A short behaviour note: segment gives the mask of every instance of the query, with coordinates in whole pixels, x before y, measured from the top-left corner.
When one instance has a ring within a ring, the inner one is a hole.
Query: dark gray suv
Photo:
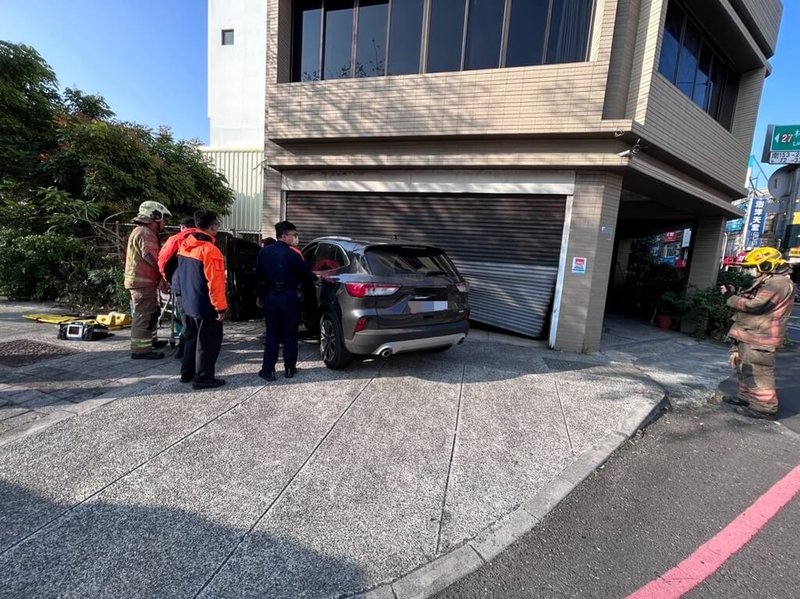
[[[469,327],[468,286],[444,251],[436,247],[409,243],[398,240],[356,240],[344,237],[322,237],[314,240],[303,249],[303,256],[321,280],[304,290],[302,321],[306,328],[319,334],[321,358],[330,369],[346,368],[354,355],[387,357],[395,353],[423,350],[443,351],[465,340]]]

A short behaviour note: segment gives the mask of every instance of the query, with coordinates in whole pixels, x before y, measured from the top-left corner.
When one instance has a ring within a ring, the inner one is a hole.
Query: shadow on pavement
[[[237,514],[220,516],[232,522],[221,524],[184,510],[158,506],[111,504],[95,498],[72,509],[57,505],[20,487],[0,481],[0,504],[13,509],[14,505],[37,503],[41,511],[60,517],[37,533],[16,539],[10,529],[0,532],[0,569],[3,573],[0,597],[64,596],[151,597],[181,596],[301,598],[337,596],[358,591],[363,586],[360,570],[347,560],[317,553],[290,540],[257,533],[244,535],[254,522],[246,522]],[[169,503],[170,498],[150,498],[148,503]]]

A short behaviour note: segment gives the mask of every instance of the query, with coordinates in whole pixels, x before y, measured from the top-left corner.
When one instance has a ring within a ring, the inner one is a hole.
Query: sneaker
[[[771,421],[775,421],[777,418],[777,413],[772,413],[762,412],[748,407],[740,406],[735,407],[735,412],[741,415],[751,418],[758,419],[762,419]]]
[[[156,349],[161,349],[165,348],[168,344],[168,340],[154,340],[152,344],[153,348]]]
[[[225,380],[223,379],[214,378],[214,379],[207,381],[199,381],[195,380],[192,384],[192,389],[210,389],[220,387],[225,384]]]
[[[131,353],[131,359],[138,360],[153,360],[160,359],[164,358],[164,353],[160,352],[150,351],[149,352],[139,353]]]

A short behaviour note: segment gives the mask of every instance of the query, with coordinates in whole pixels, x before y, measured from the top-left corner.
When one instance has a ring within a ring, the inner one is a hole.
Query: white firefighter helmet
[[[171,216],[171,213],[167,207],[160,203],[155,201],[144,201],[139,206],[137,219],[141,220],[144,219],[148,219],[152,222],[160,222],[164,216]]]

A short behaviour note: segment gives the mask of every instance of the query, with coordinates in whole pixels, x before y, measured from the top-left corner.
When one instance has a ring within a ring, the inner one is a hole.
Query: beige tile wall
[[[782,2],[778,0],[731,0],[731,3],[743,19],[751,21],[755,29],[760,35],[756,36],[762,39],[765,47],[761,48],[769,57],[775,51],[777,40],[783,9]]]
[[[704,289],[715,285],[718,274],[722,256],[722,247],[725,229],[725,219],[718,217],[710,217],[699,220],[693,238],[693,244],[688,284],[700,289]]]
[[[599,350],[614,241],[614,231],[616,226],[622,185],[622,176],[600,172],[577,173],[575,187],[561,302],[555,349],[579,352],[593,352]],[[574,257],[588,257],[586,274],[571,274],[571,265]],[[607,227],[606,234],[602,230],[603,226]]]

